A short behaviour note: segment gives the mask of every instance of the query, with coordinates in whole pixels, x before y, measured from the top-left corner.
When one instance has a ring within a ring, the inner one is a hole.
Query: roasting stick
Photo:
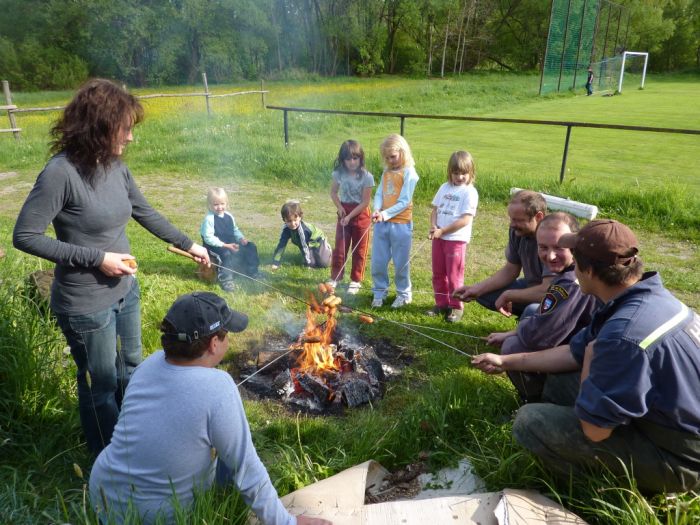
[[[369,317],[394,324],[402,327],[410,331],[415,333],[462,354],[471,359],[472,355],[465,352],[447,343],[415,329],[414,327],[426,328],[430,329],[430,327],[426,327],[421,325],[417,325],[409,323],[405,323],[379,316],[374,313],[366,312],[362,310],[344,305],[346,308],[356,313]],[[480,340],[483,338],[456,332],[450,332]]]
[[[298,349],[294,347],[290,349],[258,369],[254,372],[235,385],[239,386],[243,384],[266,368],[270,366],[293,351]]]
[[[346,306],[350,310],[366,316],[379,319],[390,323],[395,324],[451,349],[471,359],[471,355],[451,345],[413,328],[414,325],[409,326],[407,323],[403,323],[386,318],[380,317],[375,314],[367,312],[354,308]],[[248,278],[265,286],[283,295],[301,302],[309,306],[313,306],[309,302],[287,293],[269,284],[242,273],[211,262],[212,266],[217,267]],[[168,246],[168,251],[188,258],[195,261],[194,256],[187,252],[172,246]]]
[[[253,281],[263,285],[275,291],[280,294],[301,302],[309,306],[313,307],[312,304],[300,298],[283,291],[278,288],[271,285],[270,284],[238,271],[211,262],[210,265],[247,278]],[[168,246],[167,250],[171,252],[188,258],[195,261],[194,256],[187,252],[173,246]]]

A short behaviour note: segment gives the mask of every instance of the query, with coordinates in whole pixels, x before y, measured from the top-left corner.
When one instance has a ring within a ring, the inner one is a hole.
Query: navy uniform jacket
[[[509,353],[537,351],[554,347],[566,343],[578,332],[589,324],[597,307],[599,302],[594,296],[582,294],[572,264],[553,280],[541,302],[538,312],[534,315],[521,320],[516,331],[517,343],[520,348],[515,349],[511,341]]]
[[[657,272],[646,272],[641,280],[597,311],[591,324],[572,339],[570,345],[572,355],[582,364],[586,346],[593,341],[593,354],[589,375],[582,384],[575,406],[576,413],[579,418],[602,428],[613,428],[639,418],[661,426],[700,436],[700,317],[665,289]]]

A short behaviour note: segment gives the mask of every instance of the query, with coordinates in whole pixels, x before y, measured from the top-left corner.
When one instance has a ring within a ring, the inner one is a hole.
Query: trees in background
[[[295,75],[297,71],[322,75],[396,73],[439,76],[458,74],[477,68],[532,70],[539,67],[548,31],[550,1],[544,0],[7,0],[0,0],[0,77],[10,80],[17,89],[70,88],[90,75],[117,78],[131,85],[195,83],[204,70],[212,83],[275,75]],[[700,0],[622,0],[632,14],[627,48],[651,52],[651,67],[660,71],[700,67]]]

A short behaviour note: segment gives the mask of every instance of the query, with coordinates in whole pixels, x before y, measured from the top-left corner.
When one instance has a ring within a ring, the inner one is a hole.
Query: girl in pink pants
[[[453,291],[463,285],[466,250],[471,238],[473,218],[478,204],[478,193],[473,184],[475,177],[474,159],[467,151],[459,151],[452,154],[448,163],[448,182],[442,184],[432,202],[430,237],[432,241],[432,256],[433,286],[435,297],[435,305],[427,314],[431,316],[444,316],[448,322],[458,322],[463,316],[462,302],[452,296]]]

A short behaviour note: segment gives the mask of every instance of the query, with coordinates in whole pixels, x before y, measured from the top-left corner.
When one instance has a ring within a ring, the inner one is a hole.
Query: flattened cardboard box
[[[585,521],[544,496],[534,491],[507,489],[503,491],[464,495],[457,495],[428,499],[396,501],[372,504],[364,504],[366,487],[379,484],[390,473],[375,461],[368,461],[280,498],[291,514],[329,519],[335,525],[418,525],[467,524],[490,525],[586,525]],[[259,523],[254,518],[250,523]]]

